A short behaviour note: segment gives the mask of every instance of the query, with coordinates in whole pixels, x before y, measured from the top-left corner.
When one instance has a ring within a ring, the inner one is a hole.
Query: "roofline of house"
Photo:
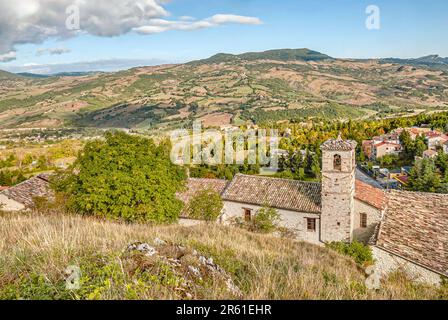
[[[386,208],[384,208],[376,207],[376,206],[372,204],[367,202],[368,201],[363,200],[356,196],[356,194],[355,194],[354,198],[359,201],[377,210],[381,210],[381,212],[384,212]],[[356,192],[356,188],[355,191]]]
[[[391,250],[385,248],[377,244],[373,245],[373,246],[388,253],[396,256],[402,259],[414,264],[427,270],[435,273],[441,276],[446,278],[448,277],[448,273],[444,273],[440,271],[434,269],[425,265],[415,261],[396,253]]]
[[[282,207],[276,206],[271,206],[272,208],[280,210],[285,210],[298,213],[311,214],[316,214],[320,216],[321,215],[321,211],[318,212],[314,211],[300,211],[295,209]],[[245,204],[263,207],[263,204],[253,202],[245,201],[239,201],[231,199],[227,199],[224,197],[222,197],[223,202],[224,201],[236,203],[241,204]]]

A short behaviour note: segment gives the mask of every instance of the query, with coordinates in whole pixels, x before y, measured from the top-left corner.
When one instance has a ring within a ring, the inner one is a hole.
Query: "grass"
[[[412,283],[404,275],[397,273],[390,276],[378,291],[368,291],[364,285],[365,276],[363,270],[352,260],[329,249],[295,241],[250,233],[239,229],[211,224],[205,224],[189,228],[178,226],[152,226],[137,224],[122,224],[78,216],[33,213],[35,214],[0,214],[0,299],[183,299],[188,298],[178,288],[187,275],[161,261],[155,262],[147,261],[145,257],[136,257],[125,255],[124,250],[128,245],[137,241],[152,243],[156,237],[174,245],[180,245],[191,250],[196,250],[207,257],[212,257],[217,264],[226,270],[243,294],[241,299],[448,299],[448,291],[446,287],[439,288]],[[200,299],[236,299],[234,295],[225,289],[224,283],[215,277],[209,277],[196,284],[189,298]],[[75,291],[65,290],[65,269],[71,265],[78,266],[82,271],[81,288]]]

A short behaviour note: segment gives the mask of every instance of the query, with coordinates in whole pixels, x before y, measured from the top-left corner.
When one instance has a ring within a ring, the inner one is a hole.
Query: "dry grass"
[[[212,256],[217,264],[224,268],[243,292],[243,299],[435,299],[448,297],[446,288],[439,289],[427,286],[413,284],[400,274],[394,275],[384,282],[382,290],[370,291],[364,287],[364,272],[351,260],[325,248],[264,235],[252,234],[242,230],[214,225],[201,225],[197,227],[129,225],[74,216],[61,215],[15,214],[2,214],[0,218],[0,298],[49,298],[154,299],[174,299],[183,297],[176,293],[174,286],[169,280],[157,281],[151,273],[153,269],[144,269],[145,277],[129,273],[122,255],[128,244],[138,241],[152,243],[156,237],[171,243],[178,244],[194,249],[207,256]],[[64,293],[64,271],[68,265],[79,265],[89,286],[81,289],[84,294]],[[206,284],[207,290],[194,293],[194,299],[235,299],[218,282]],[[94,266],[101,266],[101,272],[94,270]],[[150,286],[144,281],[152,281]]]

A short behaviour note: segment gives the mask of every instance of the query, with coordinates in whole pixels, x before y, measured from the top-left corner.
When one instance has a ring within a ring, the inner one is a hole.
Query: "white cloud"
[[[27,43],[40,43],[51,37],[64,38],[78,35],[80,31],[67,29],[66,21],[69,16],[66,12],[67,8],[74,5],[78,6],[80,14],[79,18],[81,31],[92,35],[109,37],[124,34],[136,27],[144,25],[151,19],[165,17],[170,14],[161,5],[167,1],[155,0],[97,0],[93,1],[77,0],[20,0],[16,1],[0,0],[0,55],[14,50],[16,45]]]
[[[11,59],[11,52],[15,52],[16,45],[29,43],[38,44],[50,38],[63,39],[76,36],[82,33],[105,37],[111,37],[125,34],[134,30],[140,33],[147,34],[159,33],[169,30],[193,30],[212,27],[229,23],[242,24],[260,24],[261,20],[257,18],[225,14],[218,14],[204,20],[197,21],[188,16],[181,17],[178,21],[170,21],[165,19],[171,14],[163,7],[170,0],[97,0],[93,1],[79,0],[0,0],[0,53],[1,57],[8,55],[5,59]],[[66,12],[66,8],[75,5],[79,8],[80,30],[69,30],[66,26],[66,21],[69,16]]]
[[[218,25],[232,23],[242,24],[253,25],[257,25],[262,24],[262,22],[259,18],[235,15],[227,14],[217,14],[208,19],[211,23]]]
[[[19,66],[5,66],[3,70],[15,73],[20,73],[24,72],[28,73],[43,74],[49,75],[64,72],[79,72],[102,71],[108,72],[111,71],[125,70],[131,68],[141,66],[150,66],[168,63],[168,61],[156,59],[111,59],[107,60],[101,60],[70,63],[62,63],[46,64],[30,63]]]
[[[41,48],[36,51],[36,55],[39,56],[47,54],[52,55],[60,55],[71,52],[71,50],[67,48],[50,48],[44,49],[46,48]]]
[[[263,23],[259,18],[235,15],[225,14],[218,14],[203,20],[198,21],[194,21],[182,18],[178,21],[173,21],[161,19],[150,19],[149,24],[141,27],[134,28],[133,30],[141,34],[151,34],[164,32],[170,30],[184,30],[184,31],[201,29],[215,27],[220,25],[231,24],[235,24],[258,25]]]
[[[16,60],[16,53],[15,51],[11,51],[5,54],[0,54],[0,62],[7,62],[11,61]]]

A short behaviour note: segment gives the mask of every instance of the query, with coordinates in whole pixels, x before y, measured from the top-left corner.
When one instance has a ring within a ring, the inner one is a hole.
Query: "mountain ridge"
[[[3,73],[7,81],[0,81],[0,128],[81,126],[106,128],[169,129],[189,126],[195,119],[201,119],[205,126],[236,125],[247,123],[266,123],[284,120],[303,121],[310,118],[329,119],[352,119],[377,116],[405,115],[448,107],[448,72],[438,65],[432,68],[422,65],[423,61],[437,61],[444,58],[433,56],[423,57],[412,67],[380,60],[335,59],[321,53],[307,49],[282,49],[238,54],[218,54],[207,59],[186,63],[132,68],[124,71],[105,73],[97,73],[81,76],[40,78],[20,77],[7,72]]]
[[[189,64],[202,64],[213,63],[232,62],[238,60],[252,61],[259,60],[270,60],[286,62],[287,61],[312,61],[333,60],[334,58],[316,51],[311,50],[306,48],[301,48],[299,49],[276,49],[258,52],[248,52],[239,54],[219,53],[208,58],[200,60],[189,62]]]

